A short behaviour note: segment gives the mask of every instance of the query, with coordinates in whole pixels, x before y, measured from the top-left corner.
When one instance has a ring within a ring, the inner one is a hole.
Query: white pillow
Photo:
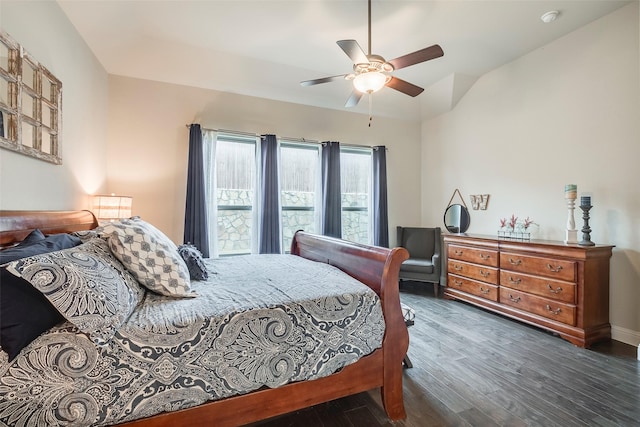
[[[101,226],[100,234],[108,238],[109,247],[114,254],[140,283],[148,289],[162,295],[176,297],[193,297],[198,296],[191,290],[189,271],[176,246],[166,235],[152,225],[139,218],[121,220]]]

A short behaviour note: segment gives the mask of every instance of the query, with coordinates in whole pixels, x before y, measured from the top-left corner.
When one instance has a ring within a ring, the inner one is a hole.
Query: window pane
[[[23,92],[22,97],[22,114],[35,119],[37,118],[35,112],[36,100],[26,93]]]
[[[8,83],[4,78],[0,77],[0,102],[6,105],[10,105],[9,100],[9,87]]]
[[[9,71],[9,54],[10,50],[9,49],[4,43],[0,43],[0,68],[8,72]]]
[[[342,202],[342,236],[344,239],[363,243],[370,243],[369,236],[369,205],[371,174],[371,155],[370,151],[345,149],[341,151],[341,180]]]
[[[251,236],[252,214],[251,210],[222,210],[218,212],[218,251],[220,255],[243,254],[251,253]]]
[[[35,147],[35,139],[37,135],[36,128],[30,124],[26,122],[22,122],[22,145],[29,147]]]
[[[219,138],[216,144],[216,169],[218,220],[218,249],[220,255],[251,253],[252,207],[254,203],[255,167],[255,143],[251,138],[241,142]]]
[[[27,61],[23,59],[22,66],[22,83],[34,90],[36,89],[35,81],[36,77],[36,71],[31,64]]]
[[[288,253],[293,235],[298,230],[304,230],[308,232],[316,232],[315,209],[317,177],[319,158],[319,147],[306,145],[286,144],[281,144],[280,157],[280,181],[281,191],[283,248]]]
[[[368,211],[343,211],[342,217],[343,239],[360,243],[366,244],[370,243],[369,238],[369,215]]]
[[[52,148],[52,139],[50,133],[47,131],[42,131],[41,136],[42,136],[41,147],[41,151],[48,154],[52,154],[53,153]]]

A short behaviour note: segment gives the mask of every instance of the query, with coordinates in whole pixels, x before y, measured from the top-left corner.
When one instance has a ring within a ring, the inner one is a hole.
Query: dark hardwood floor
[[[549,333],[463,303],[434,297],[431,284],[402,283],[401,300],[416,310],[415,325],[409,328],[410,342],[408,353],[414,368],[404,370],[404,395],[407,420],[394,423],[389,422],[381,406],[379,392],[373,391],[337,400],[252,425],[263,427],[364,427],[387,426],[421,427],[432,426],[542,426],[546,427],[623,426],[640,426],[640,363],[637,359],[635,347],[614,341],[594,346],[591,350],[581,349]]]

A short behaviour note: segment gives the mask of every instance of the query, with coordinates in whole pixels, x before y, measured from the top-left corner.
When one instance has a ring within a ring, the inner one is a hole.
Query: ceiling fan
[[[354,63],[352,73],[338,75],[300,82],[301,86],[310,86],[342,79],[353,80],[354,88],[344,107],[355,107],[365,93],[371,94],[386,86],[413,97],[422,93],[425,89],[391,75],[393,71],[443,56],[444,52],[438,44],[396,58],[387,62],[382,56],[371,53],[371,0],[368,0],[368,55],[364,52],[356,40],[340,40],[336,42]]]

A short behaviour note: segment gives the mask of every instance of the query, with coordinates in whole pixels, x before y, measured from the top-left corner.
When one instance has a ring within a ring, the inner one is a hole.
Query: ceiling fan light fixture
[[[390,77],[383,73],[378,71],[370,71],[356,75],[353,81],[354,88],[358,91],[362,93],[371,93],[379,91],[388,81]]]

